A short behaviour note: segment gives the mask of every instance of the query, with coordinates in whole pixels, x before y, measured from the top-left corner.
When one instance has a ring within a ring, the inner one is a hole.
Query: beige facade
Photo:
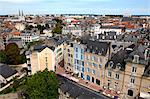
[[[105,56],[102,56],[104,55],[89,52],[85,52],[84,57],[85,55],[84,61],[85,63],[84,64],[85,70],[84,75],[86,80],[88,80],[87,76],[90,76],[90,82],[92,82],[98,85],[103,86],[105,83],[105,74],[106,76],[105,69],[105,64],[107,63],[109,56],[109,50],[107,50],[107,52]]]
[[[142,77],[142,80],[140,90],[140,97],[144,98],[148,98],[146,99],[150,98],[150,93],[149,95],[150,91],[150,77]]]
[[[103,86],[104,82],[105,70],[105,65],[108,60],[108,58],[104,56],[100,55],[97,55],[93,53],[85,52],[85,57],[84,61],[85,59],[85,65],[84,63],[85,70],[84,75],[86,80],[88,80],[87,76],[90,76],[90,82],[92,82],[99,85]]]
[[[134,99],[134,98],[139,96],[142,97],[149,97],[148,99],[150,98],[149,94],[150,92],[150,77],[149,73],[150,69],[148,65],[148,57],[144,59],[144,57],[141,58],[141,56],[145,56],[143,55],[139,56],[138,53],[135,53],[136,51],[133,53],[127,53],[128,49],[127,50],[121,49],[117,52],[111,56],[111,59],[109,59],[110,57],[110,55],[113,51],[110,49],[108,49],[106,54],[104,55],[103,55],[100,53],[94,53],[99,50],[93,51],[94,47],[91,47],[93,45],[90,45],[90,49],[92,49],[90,50],[87,48],[85,48],[84,57],[84,70],[83,68],[81,78],[93,83],[101,86],[105,89],[107,90],[107,89],[115,91],[120,98],[123,99]],[[76,56],[75,51],[72,47],[68,46],[67,45],[64,58],[65,62],[65,69],[68,71],[72,71],[72,68],[76,66],[75,65],[73,61],[72,64],[70,68],[69,68],[68,64],[69,62],[68,60],[70,55],[74,55],[75,58]],[[148,74],[145,76],[146,67],[148,70],[146,74]],[[114,64],[112,65],[111,66],[111,61]],[[86,46],[88,45],[86,44],[85,44]],[[140,53],[143,54],[143,53],[144,52]],[[69,48],[69,52],[68,50]]]
[[[64,67],[67,71],[72,72],[74,71],[74,50],[73,46],[70,45],[72,44],[66,44],[64,52]]]
[[[46,47],[46,48],[41,51],[42,52],[34,51],[33,51],[30,58],[31,64],[31,70],[32,74],[36,73],[37,71],[41,71],[47,68],[49,70],[53,70],[54,72],[55,68],[55,54],[54,53],[50,48]]]
[[[113,69],[109,66],[110,67],[106,68],[105,73],[105,81],[104,88],[112,89],[113,90],[119,93],[122,93],[124,78],[124,71],[122,71],[118,69]]]
[[[55,59],[56,61],[56,65],[57,67],[59,62],[60,63],[64,58],[64,44],[62,43],[63,44],[59,45],[56,47],[54,52],[56,57]]]
[[[134,62],[130,63],[132,62],[127,62],[125,72],[124,82],[123,87],[123,91],[124,97],[131,98],[135,97],[139,95],[142,82],[142,77],[144,73],[145,65],[133,63]]]

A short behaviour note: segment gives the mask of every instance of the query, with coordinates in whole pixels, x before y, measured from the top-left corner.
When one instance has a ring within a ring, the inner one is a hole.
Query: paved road
[[[73,98],[84,99],[109,99],[109,98],[101,94],[90,89],[78,84],[78,83],[75,82],[70,80],[71,79],[66,78],[62,76],[58,75],[58,78],[61,83],[61,88],[60,86],[61,90],[64,90],[62,91],[67,92],[72,95],[69,95],[73,97]]]

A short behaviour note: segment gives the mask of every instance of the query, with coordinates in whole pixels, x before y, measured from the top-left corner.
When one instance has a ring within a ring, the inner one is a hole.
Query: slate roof
[[[56,48],[52,46],[42,45],[35,45],[33,50],[36,51],[40,52],[47,47],[54,51],[55,49]]]
[[[86,45],[87,47],[86,51],[88,51],[88,50],[92,53],[93,52],[97,54],[101,53],[101,55],[105,56],[106,55],[108,51],[110,46],[110,42],[102,42],[94,40],[90,40],[84,39],[82,41],[81,39],[81,43]]]
[[[51,42],[51,45],[56,46],[60,45],[64,42],[68,40],[68,37],[61,37],[57,36],[57,37],[48,38],[47,40],[49,43],[50,44]]]
[[[135,47],[132,53],[130,53],[128,59],[125,60],[131,62],[133,60],[134,56],[134,55],[138,55],[139,57],[139,63],[142,64],[147,65],[148,64],[148,60],[145,60],[144,54],[145,52],[146,47],[145,47],[143,45],[139,45],[135,46]]]
[[[123,27],[115,26],[102,26],[101,29],[123,29]]]
[[[97,93],[91,91],[90,89],[84,88],[83,87],[83,86],[78,85],[72,82],[66,78],[63,77],[59,75],[57,76],[59,81],[61,84],[60,83],[60,88],[63,93],[69,93],[69,96],[74,99],[77,99],[75,98],[80,99],[108,99],[106,97],[99,94],[100,93],[95,94]]]
[[[2,75],[5,79],[12,76],[13,75],[17,73],[18,72],[7,65],[3,64],[0,64],[0,75]]]
[[[120,50],[120,51],[113,55],[112,56],[110,60],[106,63],[105,67],[107,68],[109,66],[110,62],[113,62],[113,65],[112,69],[115,69],[116,68],[118,63],[119,63],[121,68],[119,69],[123,71],[125,70],[126,61],[125,63],[124,58],[125,60],[128,56],[127,51],[125,50]]]

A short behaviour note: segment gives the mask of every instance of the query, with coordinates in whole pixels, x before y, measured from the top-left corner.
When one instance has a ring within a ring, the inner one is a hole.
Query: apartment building
[[[73,43],[74,53],[74,71],[77,75],[78,73],[78,76],[84,79],[84,70],[85,72],[84,63],[84,57],[85,47],[87,47],[83,44],[79,42],[74,44]]]
[[[31,42],[40,40],[38,39],[41,37],[39,36],[38,35],[33,33],[25,32],[26,33],[22,33],[21,36],[22,42],[24,47],[27,43]]]
[[[74,67],[74,53],[73,42],[70,42],[66,43],[64,47],[65,47],[64,52],[64,68],[68,71],[73,72],[75,68]]]
[[[124,97],[128,98],[132,98],[138,96],[139,96],[140,92],[144,91],[144,90],[146,91],[148,87],[149,85],[150,87],[150,83],[147,82],[150,82],[150,81],[148,81],[150,73],[148,73],[148,77],[144,76],[145,70],[147,66],[149,68],[148,60],[149,62],[148,58],[144,57],[145,55],[143,54],[149,54],[144,52],[146,52],[144,47],[141,45],[140,45],[134,50],[133,51],[133,52],[129,54],[129,56],[126,60],[125,76],[124,78],[123,91]],[[146,89],[143,89],[143,86],[147,86]],[[150,88],[149,90],[148,88],[149,91],[146,93],[150,92]]]
[[[110,43],[106,42],[101,42],[97,41],[87,40],[88,41],[83,41],[83,45],[84,44],[86,45],[86,49],[84,55],[85,56],[84,61],[85,73],[84,71],[85,80],[89,81],[90,82],[95,83],[95,84],[103,86],[105,77],[105,65],[108,60],[109,56],[110,48]]]
[[[127,51],[122,49],[123,50],[121,50],[116,53],[112,55],[111,59],[108,59],[110,60],[106,63],[105,68],[105,80],[104,87],[105,89],[109,89],[114,91],[118,93],[122,93],[123,86],[124,82],[125,67],[126,63],[124,61],[125,58],[127,58]]]
[[[84,39],[79,42],[81,43],[75,42],[73,43],[67,47],[66,48],[67,52],[64,60],[66,65],[65,64],[65,69],[68,71],[72,70],[71,72],[79,74],[78,77],[82,78],[88,82],[102,86],[104,90],[108,90],[116,92],[119,96],[121,98],[123,98],[128,99],[126,98],[132,99],[139,96],[142,97],[149,97],[150,87],[149,89],[150,75],[150,70],[148,60],[149,60],[150,50],[146,46],[133,44],[129,46],[125,46],[120,49],[116,52],[112,51],[112,44],[107,42],[103,42],[90,40],[84,40]],[[71,61],[72,65],[70,66],[66,64],[70,63],[68,61],[68,56],[70,56],[72,55],[71,59],[75,60],[74,61],[74,65]],[[67,49],[71,49],[71,51],[69,50]]]
[[[26,54],[28,67],[29,73],[29,74],[33,74],[37,72],[37,71],[41,71],[45,69],[46,67],[48,70],[52,70],[55,71],[57,65],[58,67],[59,65],[59,63],[63,61],[64,57],[64,45],[66,38],[62,38],[56,37],[55,38],[51,38],[44,41],[45,44],[37,45],[31,47],[29,51],[28,50]]]
[[[34,47],[30,53],[28,53],[27,58],[27,62],[28,66],[29,74],[33,74],[37,72],[37,71],[41,71],[47,68],[49,70],[53,70],[54,72],[55,68],[55,62],[56,64],[55,57],[56,57],[54,53],[55,48],[54,47],[50,47],[45,45],[36,45],[38,46],[34,46]]]

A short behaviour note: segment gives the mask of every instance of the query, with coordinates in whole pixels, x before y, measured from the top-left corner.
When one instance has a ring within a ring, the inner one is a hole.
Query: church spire
[[[23,9],[22,11],[22,16],[24,16]]]
[[[19,9],[19,16],[21,16],[21,13]]]

